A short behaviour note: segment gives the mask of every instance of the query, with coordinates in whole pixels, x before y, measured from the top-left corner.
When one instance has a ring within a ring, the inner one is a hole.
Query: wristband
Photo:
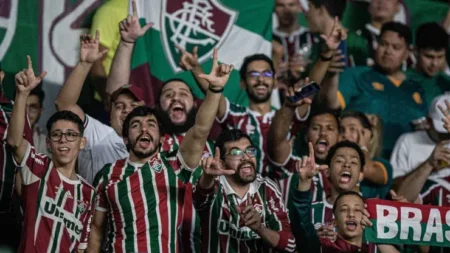
[[[211,85],[210,84],[208,89],[210,89],[208,90],[214,93],[221,93],[225,90],[224,89],[222,86],[220,89],[214,89],[214,86]]]
[[[321,54],[320,57],[321,61],[327,62],[325,61],[331,61],[333,57],[334,56],[326,57]]]
[[[122,41],[129,44],[134,44],[134,42],[130,42],[125,40],[121,38],[121,42]]]

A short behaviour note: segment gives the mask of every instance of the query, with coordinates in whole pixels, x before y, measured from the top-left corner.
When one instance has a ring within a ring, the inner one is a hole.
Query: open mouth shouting
[[[316,149],[318,153],[326,153],[328,150],[329,144],[327,140],[323,139],[319,139],[316,143]]]
[[[241,175],[241,176],[245,177],[249,176],[253,176],[255,172],[255,165],[253,163],[249,162],[243,162],[239,167],[239,171]]]
[[[347,184],[351,181],[352,177],[352,176],[351,172],[347,171],[344,171],[340,173],[339,178],[339,183]]]
[[[150,135],[146,134],[143,134],[138,140],[138,145],[143,149],[147,149],[151,144],[153,140],[153,139]]]
[[[66,147],[60,147],[57,149],[59,154],[63,155],[67,155],[70,151],[70,148]]]
[[[358,226],[358,222],[357,224],[356,220],[352,220],[354,219],[346,221],[345,225],[346,225],[347,230],[352,231],[356,231],[356,230]]]
[[[184,105],[178,102],[173,102],[175,103],[172,103],[169,109],[170,114],[174,119],[178,119],[182,118],[185,114],[185,109]]]

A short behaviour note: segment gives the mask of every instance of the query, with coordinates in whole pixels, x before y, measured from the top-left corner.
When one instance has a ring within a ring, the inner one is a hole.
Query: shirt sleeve
[[[357,72],[355,68],[349,68],[340,74],[339,79],[339,84],[337,96],[341,109],[345,109],[348,104],[350,103],[353,98],[358,96],[360,93],[359,85],[358,83]]]
[[[163,157],[164,161],[165,160],[169,163],[171,168],[173,169],[175,173],[182,181],[182,182],[187,183],[192,180],[191,179],[192,175],[194,172],[198,167],[192,168],[186,165],[182,155],[179,151],[180,150],[176,150]]]
[[[297,224],[294,226],[292,226],[293,231],[297,244],[302,251],[303,252],[321,252],[321,241],[311,220],[311,206],[312,196],[311,191],[302,192],[295,189],[293,193],[293,203],[291,212],[293,212],[292,218],[293,218],[292,224]]]
[[[295,239],[292,233],[288,213],[281,196],[281,192],[277,186],[275,182],[271,181],[270,179],[266,179],[267,195],[266,199],[268,207],[272,217],[267,224],[269,229],[276,230],[280,237],[279,241],[275,248],[280,251],[287,252],[294,252],[296,249],[296,244]]]
[[[392,166],[392,177],[394,178],[401,177],[407,174],[415,168],[411,168],[409,163],[408,162],[408,155],[409,157],[408,147],[407,143],[406,143],[408,135],[402,135],[397,141],[394,147],[391,157],[390,162]]]
[[[83,134],[87,141],[86,145],[85,150],[89,150],[93,147],[97,145],[103,139],[114,131],[114,129],[89,116],[90,115],[85,115],[85,129]]]
[[[224,116],[221,118],[216,118],[217,122],[228,127],[229,128],[235,128],[244,117],[246,117],[246,113],[247,109],[246,108],[232,103],[226,98],[225,97],[226,103],[226,110]]]
[[[97,195],[96,195],[94,190],[91,191],[93,192],[89,207],[88,208],[86,216],[84,219],[83,224],[83,230],[82,232],[78,249],[83,250],[87,249],[89,236],[90,234],[90,229],[93,217],[95,210]]]
[[[213,186],[212,187],[208,189],[204,189],[199,186],[199,180],[194,184],[193,195],[193,202],[195,209],[199,212],[209,209],[214,200],[217,195],[218,191],[218,187],[219,183],[217,179],[216,179]]]
[[[45,174],[50,167],[51,159],[47,156],[43,154],[36,153],[35,149],[31,144],[27,142],[27,147],[22,161],[20,164],[12,157],[15,164],[20,170],[22,178],[22,183],[25,185],[29,185],[34,183],[41,179]]]
[[[105,168],[106,168],[111,165],[106,165],[103,169],[99,171],[95,177],[93,185],[96,191],[97,197],[96,195],[95,204],[95,210],[102,212],[107,212],[109,209],[109,207],[105,190],[105,181],[104,174]]]

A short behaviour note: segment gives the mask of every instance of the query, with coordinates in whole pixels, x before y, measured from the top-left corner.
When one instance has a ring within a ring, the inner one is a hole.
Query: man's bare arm
[[[229,78],[229,76],[233,69],[233,65],[227,65],[223,64],[218,66],[217,51],[215,49],[213,59],[213,65],[211,73],[208,75],[203,74],[199,77],[205,79],[209,82],[210,86],[204,100],[197,113],[194,126],[187,132],[186,136],[180,146],[180,152],[186,165],[190,168],[194,168],[198,166],[203,152],[206,141],[211,129],[218,111],[221,94],[225,85]]]
[[[56,109],[60,111],[66,110],[71,111],[79,116],[83,120],[85,119],[85,115],[82,109],[77,104],[78,99],[79,99],[84,82],[94,62],[102,58],[107,52],[107,50],[100,51],[99,42],[99,31],[97,31],[95,38],[88,34],[80,36],[80,60],[61,88],[55,101]]]
[[[115,91],[124,85],[129,83],[130,77],[130,69],[132,54],[133,54],[134,44],[137,39],[145,34],[150,28],[153,24],[151,23],[147,24],[143,27],[140,26],[139,19],[137,13],[137,9],[135,0],[132,0],[132,6],[133,14],[128,16],[128,17],[119,23],[119,27],[121,38],[120,42],[114,56],[109,76],[107,82],[106,92],[110,95]]]

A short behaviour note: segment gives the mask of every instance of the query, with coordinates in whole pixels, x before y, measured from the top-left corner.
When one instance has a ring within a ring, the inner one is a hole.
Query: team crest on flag
[[[158,158],[153,158],[149,163],[150,168],[156,172],[158,173],[161,172],[162,168],[162,165]]]
[[[237,17],[237,12],[223,5],[216,0],[163,0],[162,6],[161,23],[161,35],[166,56],[173,70],[177,72],[183,71],[178,65],[181,54],[175,46],[178,45],[191,52],[196,45],[198,48],[198,57],[200,65],[210,58],[211,58],[214,48],[219,47],[228,37]]]

